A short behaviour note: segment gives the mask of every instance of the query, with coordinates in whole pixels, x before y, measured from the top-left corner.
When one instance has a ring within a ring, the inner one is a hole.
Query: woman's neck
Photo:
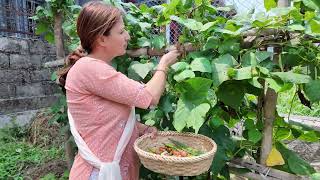
[[[104,61],[110,65],[112,64],[112,61],[114,57],[110,55],[112,54],[110,52],[110,54],[105,52],[97,51],[93,51],[86,56],[88,57]]]

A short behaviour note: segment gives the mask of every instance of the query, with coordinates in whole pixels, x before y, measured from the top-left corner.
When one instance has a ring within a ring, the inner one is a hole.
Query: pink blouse
[[[68,107],[75,121],[76,128],[79,133],[93,153],[103,162],[110,162],[112,161],[119,141],[127,121],[132,106],[148,109],[152,99],[152,95],[140,83],[130,79],[123,74],[118,72],[104,61],[86,57],[78,60],[68,73],[65,86],[66,90],[67,101]],[[133,148],[133,143],[138,137],[138,130],[136,125],[131,138],[122,156],[120,163],[121,173],[123,180],[135,180],[139,178],[139,169],[140,165],[139,160]],[[78,154],[75,158],[69,177],[72,180],[87,180],[92,172],[93,167],[89,164]]]

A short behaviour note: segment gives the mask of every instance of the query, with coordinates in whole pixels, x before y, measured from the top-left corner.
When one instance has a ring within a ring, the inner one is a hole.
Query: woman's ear
[[[108,37],[106,36],[99,36],[96,41],[97,45],[104,47],[106,46],[108,41]]]

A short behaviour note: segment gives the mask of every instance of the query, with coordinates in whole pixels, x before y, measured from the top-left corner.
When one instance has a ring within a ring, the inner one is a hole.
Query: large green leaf
[[[308,132],[307,132],[301,135],[298,139],[301,140],[311,142],[315,142],[319,141],[319,137],[317,135],[314,131],[310,131]]]
[[[283,83],[275,80],[271,78],[265,78],[266,84],[267,82],[268,87],[274,90],[276,91],[274,92],[280,92],[283,86]]]
[[[187,70],[189,69],[185,70],[175,75],[174,76],[174,80],[177,80],[175,81],[180,82],[186,79],[190,78],[194,78],[195,76],[194,72],[191,70]]]
[[[252,129],[248,131],[248,134],[249,140],[253,142],[254,143],[256,143],[260,141],[262,137],[262,135],[260,131],[255,129]]]
[[[304,91],[309,100],[313,102],[317,102],[320,101],[320,81],[319,79],[317,80],[313,80],[306,84],[305,83],[304,90]]]
[[[185,62],[178,62],[174,64],[170,67],[176,72],[178,72],[189,68],[189,64]]]
[[[317,0],[302,0],[305,5],[310,8],[315,10],[319,10],[320,8],[320,2]]]
[[[291,72],[275,72],[271,73],[271,74],[276,76],[280,78],[282,81],[290,83],[300,84],[309,83],[311,81],[311,77],[307,75],[299,74]]]
[[[138,75],[143,79],[145,78],[150,71],[154,68],[154,64],[152,63],[148,63],[144,64],[137,62],[131,64],[128,70],[129,71],[136,73]]]
[[[272,8],[278,7],[277,6],[277,2],[274,0],[264,0],[264,6],[267,11],[268,11]]]
[[[320,33],[320,22],[314,19],[313,18],[310,22],[311,29],[313,33]]]
[[[291,171],[296,174],[301,175],[310,175],[316,172],[312,166],[301,158],[294,152],[288,149],[281,143],[277,142],[276,145],[277,150],[280,152],[283,157],[283,158]]]
[[[212,80],[200,77],[195,77],[182,82],[177,85],[177,87],[182,94],[182,96],[185,96],[188,100],[193,102],[195,104],[199,104],[203,103],[206,99],[208,94],[208,92],[212,84]]]
[[[191,127],[196,130],[195,131],[197,134],[203,123],[204,123],[206,114],[209,110],[210,109],[210,105],[206,103],[200,104],[201,105],[196,105],[194,104],[182,97],[178,101],[177,105],[177,109],[174,114],[174,119],[173,124],[176,130],[180,132],[181,131],[182,131],[184,127]]]
[[[252,68],[251,65],[250,67],[246,67],[238,69],[234,69],[236,70],[236,74],[234,78],[232,79],[238,80],[251,79],[252,77],[252,71],[251,73]]]
[[[256,56],[254,52],[248,52],[244,54],[241,59],[241,64],[243,67],[252,66],[256,66],[258,64]]]
[[[142,38],[139,38],[137,44],[139,45],[137,46],[144,47],[151,47],[151,42],[148,38],[144,37],[140,37]]]
[[[192,61],[191,66],[192,71],[208,72],[210,73],[212,72],[212,68],[210,62],[208,58],[200,57],[201,58],[197,58]]]
[[[224,55],[217,57],[219,58],[214,59],[214,61],[212,62],[219,64],[226,64],[230,66],[234,66],[239,64],[238,63],[232,55],[228,54],[224,54]]]
[[[212,77],[214,86],[217,87],[225,81],[230,79],[227,72],[230,67],[228,64],[222,64],[212,63]]]
[[[213,22],[209,22],[203,25],[202,29],[199,31],[208,31],[206,30],[210,29],[215,26],[218,22],[219,21],[215,21]]]
[[[291,129],[287,128],[278,128],[275,135],[275,139],[279,141],[280,141],[288,139],[291,135]]]
[[[235,109],[238,109],[244,97],[245,91],[245,89],[241,81],[227,81],[220,85],[216,94],[219,100],[220,100],[227,105],[230,106]]]
[[[179,17],[175,16],[171,16],[170,19],[175,21],[185,26],[186,27],[191,30],[201,30],[203,28],[203,24],[202,23],[197,21],[193,19],[186,19]]]
[[[159,107],[164,113],[168,113],[172,111],[173,109],[173,101],[174,97],[173,96],[169,94],[165,94],[165,95],[161,97],[160,101],[158,107],[159,105]]]
[[[156,49],[160,49],[164,47],[166,43],[166,41],[165,37],[161,35],[156,35],[158,36],[153,36],[153,39],[152,37],[151,43],[152,47]]]
[[[215,37],[216,36],[212,36],[208,38],[206,43],[203,48],[205,50],[211,49],[215,49],[219,47],[219,42],[220,42],[219,38]]]
[[[272,52],[264,51],[259,51],[255,52],[256,57],[258,62],[259,63],[267,59],[273,55],[273,53]]]

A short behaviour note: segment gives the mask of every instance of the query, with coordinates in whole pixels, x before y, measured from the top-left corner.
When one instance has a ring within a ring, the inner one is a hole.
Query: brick
[[[4,52],[13,53],[25,54],[29,54],[29,48],[27,40],[19,39],[10,38],[4,37],[0,37],[0,51]]]
[[[24,97],[35,96],[44,95],[43,87],[42,87],[41,83],[31,83],[33,84],[17,85],[16,88],[16,96],[19,97]]]
[[[40,96],[28,97],[9,99],[0,99],[0,114],[6,114],[11,113],[24,111],[29,110],[33,110],[51,106],[58,101],[59,96],[62,96],[60,95],[54,95],[50,96]]]
[[[15,83],[22,84],[30,82],[30,76],[28,71],[26,70],[21,69],[19,70],[0,70],[0,83]]]
[[[10,67],[9,66],[9,59],[8,55],[1,53],[0,54],[0,68],[2,69]]]
[[[48,50],[47,51],[47,46],[43,41],[39,40],[31,40],[29,41],[30,53],[33,54],[46,54]]]
[[[27,68],[31,68],[32,66],[32,64],[30,60],[30,55],[24,55],[14,54],[10,54],[10,68],[14,69]]]
[[[47,82],[42,82],[42,84],[43,90],[45,95],[51,95],[55,94],[62,93],[62,92],[59,85],[52,81],[45,81]]]
[[[35,82],[48,81],[51,79],[51,71],[48,69],[43,69],[39,70],[35,70],[30,72],[31,80],[31,82]]]
[[[15,86],[14,84],[2,83],[0,85],[0,99],[6,99],[10,98],[15,97],[16,93],[15,95]]]

